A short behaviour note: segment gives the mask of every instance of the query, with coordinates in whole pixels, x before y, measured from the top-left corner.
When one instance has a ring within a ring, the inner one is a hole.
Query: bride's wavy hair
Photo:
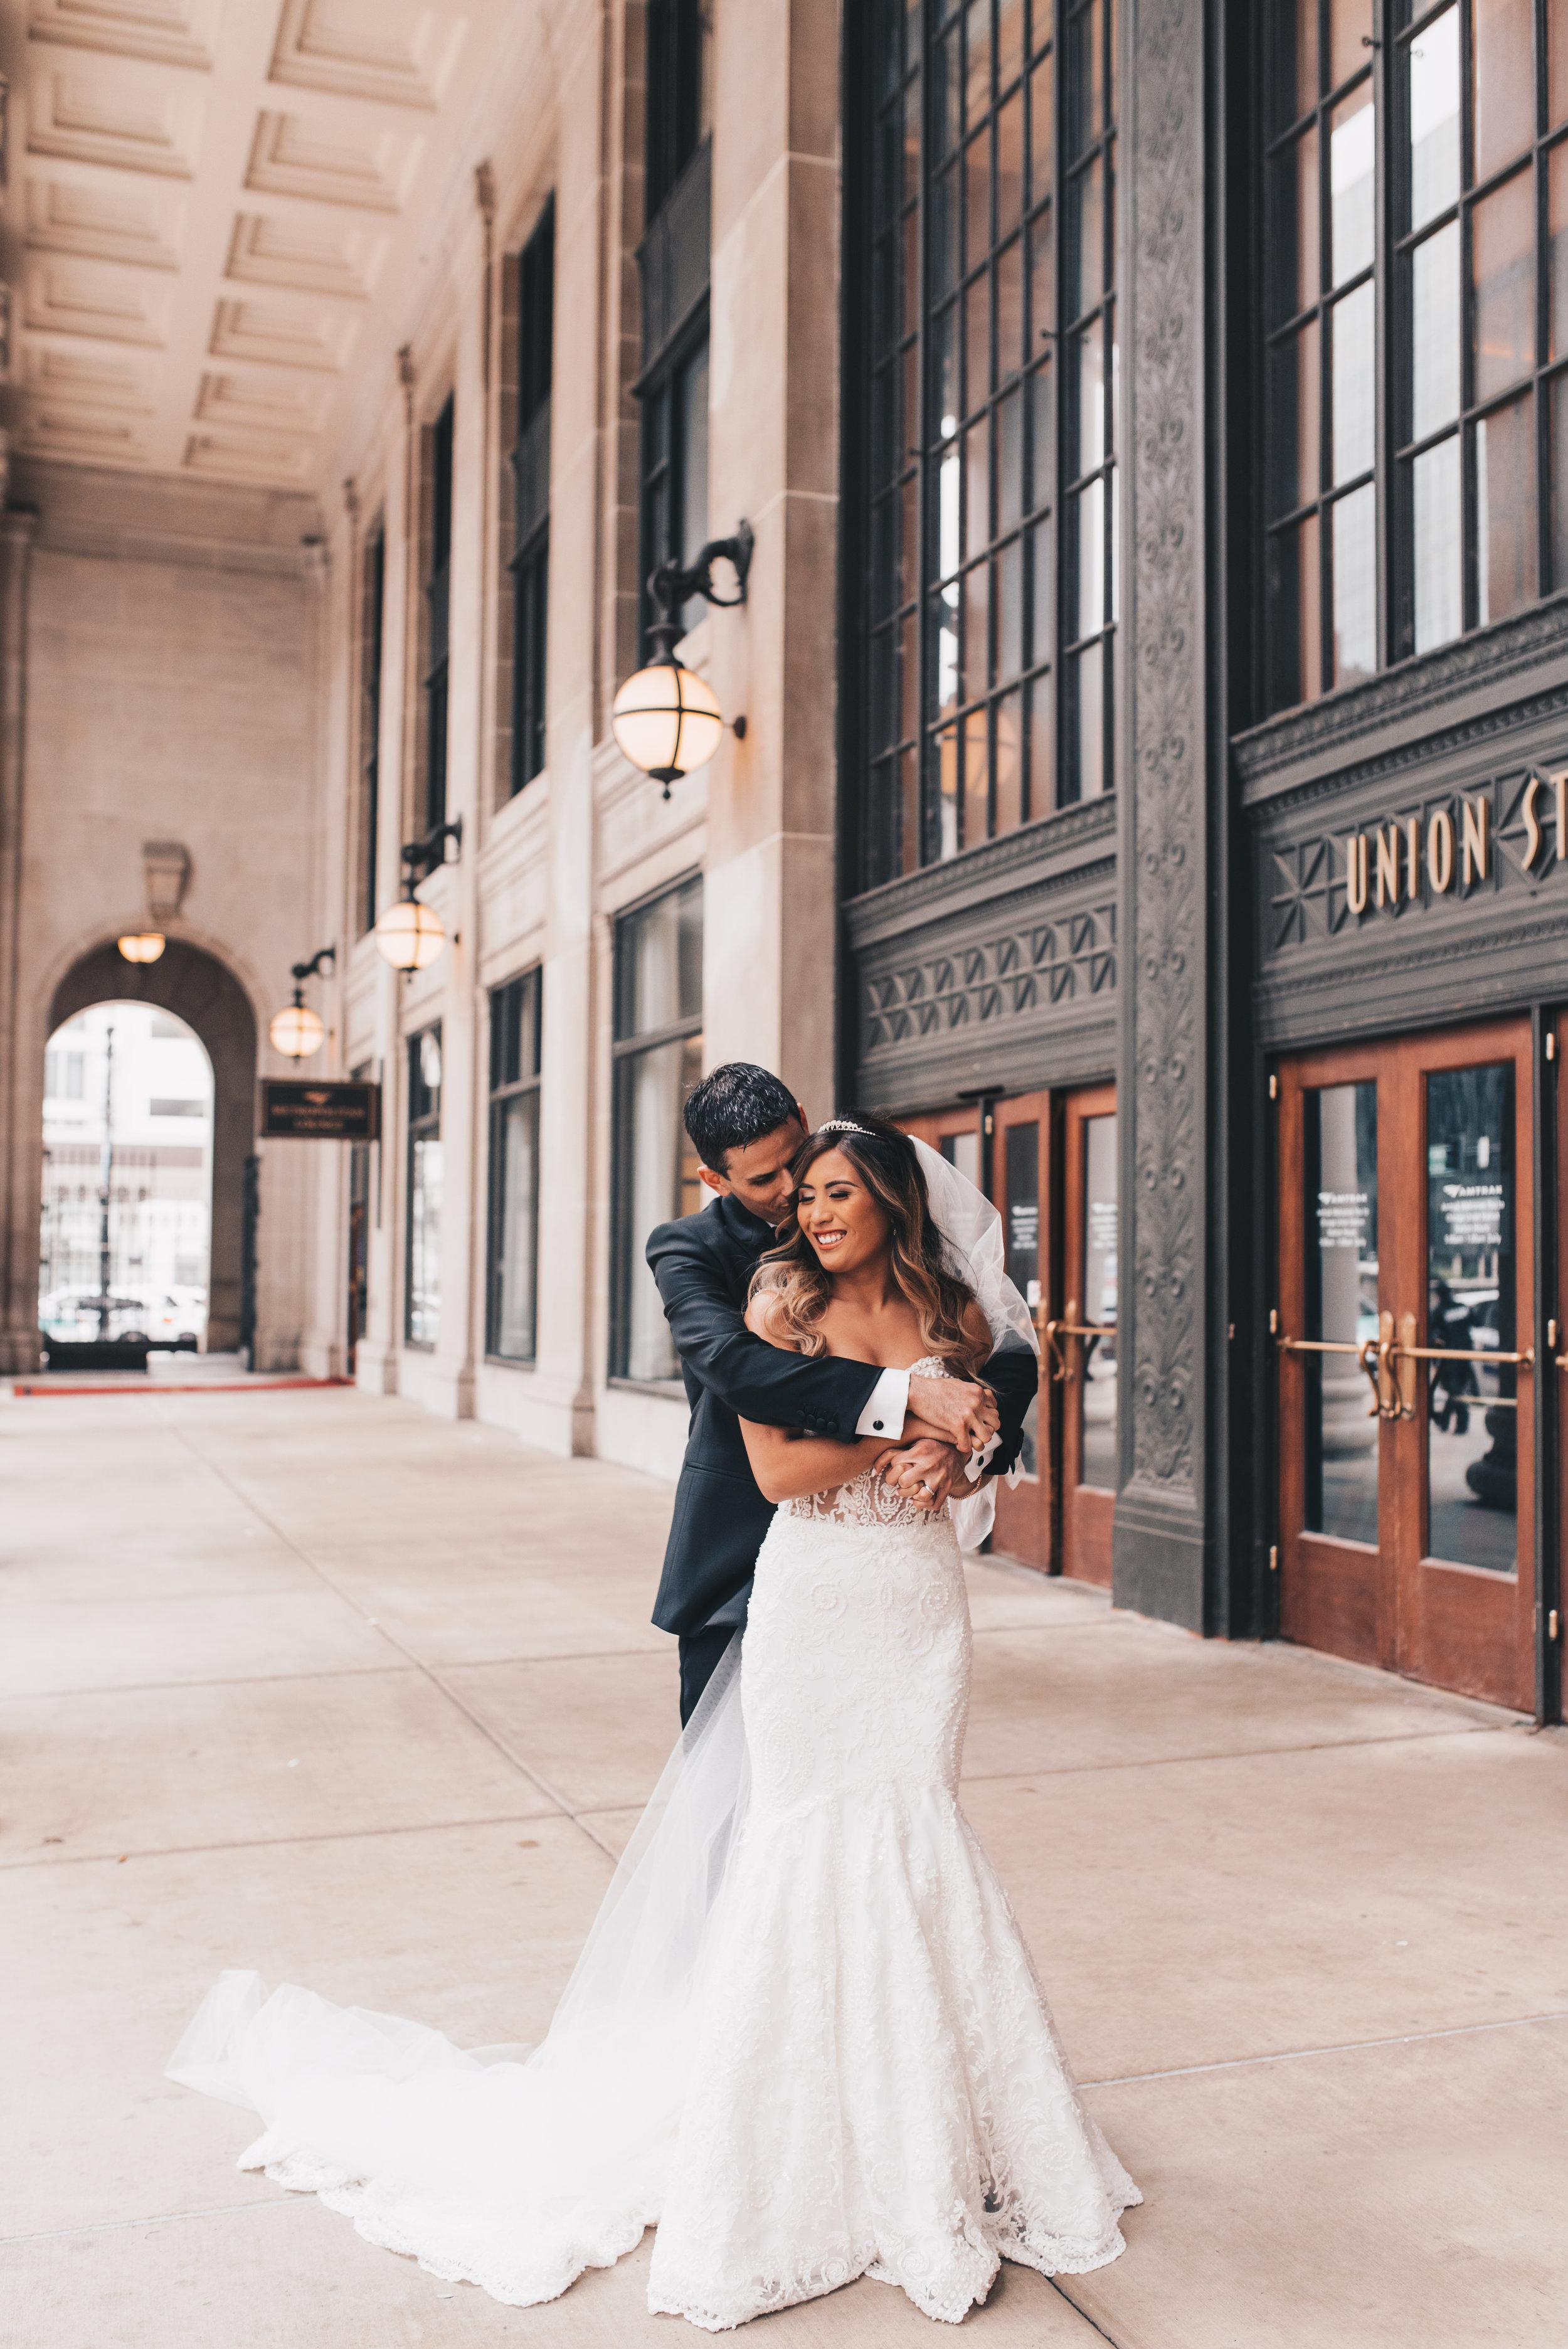
[[[851,1162],[886,1216],[891,1228],[892,1268],[896,1286],[918,1315],[923,1347],[964,1378],[974,1378],[990,1351],[989,1340],[978,1341],[965,1330],[964,1316],[975,1294],[947,1266],[941,1235],[932,1218],[925,1178],[911,1140],[897,1126],[877,1113],[855,1110],[846,1114],[858,1131],[820,1129],[802,1143],[790,1164],[791,1181],[797,1193],[815,1161],[836,1150]],[[801,1353],[818,1357],[827,1350],[819,1324],[831,1296],[830,1278],[801,1228],[793,1204],[778,1228],[776,1246],[760,1259],[751,1291],[768,1293],[779,1330]]]

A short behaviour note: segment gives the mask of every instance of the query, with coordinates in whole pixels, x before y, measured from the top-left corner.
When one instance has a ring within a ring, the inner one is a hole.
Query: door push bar
[[[1471,1361],[1534,1371],[1536,1359],[1533,1348],[1519,1351],[1426,1348],[1414,1344],[1418,1317],[1408,1312],[1400,1317],[1398,1337],[1396,1342],[1393,1313],[1386,1310],[1379,1315],[1379,1337],[1360,1341],[1313,1341],[1281,1336],[1276,1340],[1282,1351],[1354,1354],[1372,1386],[1374,1399],[1368,1415],[1393,1421],[1408,1421],[1416,1418],[1419,1361]],[[1496,1396],[1485,1399],[1485,1408],[1518,1408],[1517,1397]],[[1560,1358],[1560,1366],[1568,1366],[1568,1358]]]
[[[1117,1325],[1080,1323],[1077,1319],[1078,1305],[1077,1299],[1068,1299],[1066,1316],[1060,1319],[1048,1319],[1040,1324],[1045,1342],[1041,1363],[1048,1356],[1052,1365],[1051,1376],[1054,1381],[1070,1382],[1077,1377],[1076,1360],[1065,1351],[1061,1340],[1106,1336],[1114,1338],[1117,1333]]]

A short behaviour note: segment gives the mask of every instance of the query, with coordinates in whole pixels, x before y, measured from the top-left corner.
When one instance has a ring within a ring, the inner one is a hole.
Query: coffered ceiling
[[[347,405],[361,370],[387,364],[420,272],[424,232],[501,28],[517,0],[0,0],[0,50],[10,81],[5,276],[12,290],[11,424],[21,453],[71,462],[321,491],[331,484]]]

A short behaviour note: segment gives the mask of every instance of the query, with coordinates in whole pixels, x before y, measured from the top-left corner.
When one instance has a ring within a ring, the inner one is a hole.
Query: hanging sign
[[[259,1133],[262,1138],[300,1138],[369,1143],[380,1137],[380,1086],[372,1082],[263,1079],[261,1082]]]

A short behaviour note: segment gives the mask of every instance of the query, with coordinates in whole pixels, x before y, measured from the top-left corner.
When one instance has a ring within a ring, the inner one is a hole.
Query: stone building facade
[[[0,573],[0,1027],[8,1087],[6,1340],[13,1368],[31,1358],[41,1057],[52,1019],[104,991],[117,927],[139,916],[147,842],[181,843],[189,874],[144,987],[219,1041],[214,1240],[255,1355],[509,1427],[528,1443],[672,1470],[685,1416],[638,1247],[645,1224],[696,1204],[677,1122],[682,1087],[724,1058],[771,1063],[815,1114],[856,1099],[900,1115],[990,1188],[1048,1339],[1027,1478],[1003,1504],[1005,1547],[1198,1632],[1292,1636],[1553,1717],[1558,1702],[1557,1102],[1568,561],[1568,47],[1550,13],[1502,0],[1410,11],[1386,0],[617,0],[400,11],[397,31],[289,0],[242,56],[177,57],[106,6],[99,59],[135,58],[214,229],[179,253],[165,299],[129,229],[177,244],[181,206],[109,130],[71,129],[55,36],[36,23],[11,129],[18,380]],[[744,601],[689,602],[681,652],[732,721],[711,761],[661,792],[615,746],[610,704],[645,656],[651,570],[750,527]],[[378,1144],[255,1143],[244,1099],[294,962],[331,945],[320,1072],[380,1084]],[[403,979],[371,935],[421,841],[444,951]]]

